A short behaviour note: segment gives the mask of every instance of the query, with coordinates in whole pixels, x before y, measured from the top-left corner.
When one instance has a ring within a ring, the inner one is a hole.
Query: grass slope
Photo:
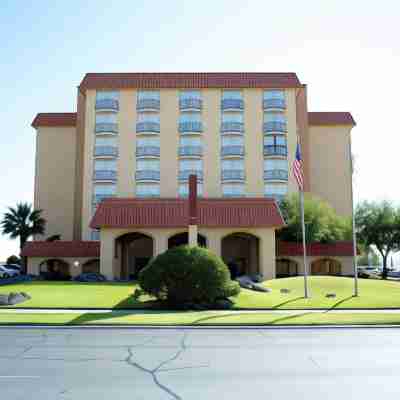
[[[340,309],[353,308],[400,308],[400,282],[359,279],[360,296],[356,298],[352,297],[353,283],[352,278],[319,276],[313,276],[309,278],[311,294],[311,299],[303,299],[303,277],[270,280],[264,283],[266,287],[272,288],[272,293],[262,293],[246,290],[242,290],[239,296],[234,299],[236,309],[249,308],[299,309],[304,308],[336,308]],[[144,296],[138,301],[133,300],[131,295],[136,287],[135,283],[87,283],[65,282],[49,282],[37,281],[12,285],[0,286],[0,293],[23,291],[31,295],[32,299],[15,307],[52,308],[111,308],[115,309],[134,308],[145,308],[150,306],[149,297]],[[336,299],[327,299],[325,295],[332,292],[336,293]],[[280,294],[280,288],[287,288],[292,291],[288,294]]]

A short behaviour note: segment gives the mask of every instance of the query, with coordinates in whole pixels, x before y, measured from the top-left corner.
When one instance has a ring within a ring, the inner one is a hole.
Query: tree
[[[367,248],[362,248],[360,249],[361,253],[357,260],[357,264],[363,266],[367,266],[370,262],[372,266],[376,266],[380,264],[380,260],[378,254],[370,247],[365,247]],[[365,246],[358,246],[359,248]]]
[[[7,212],[4,215],[0,224],[2,228],[2,233],[10,235],[10,238],[14,239],[19,238],[20,242],[20,251],[22,249],[29,238],[34,235],[45,233],[46,220],[41,215],[43,210],[32,210],[32,206],[27,203],[18,203],[16,207],[9,207]]]
[[[382,278],[386,280],[387,274],[387,260],[390,253],[399,249],[400,243],[400,210],[396,208],[388,201],[380,202],[363,202],[357,206],[355,217],[357,234],[358,240],[365,246],[375,246],[378,251],[382,256],[383,262]]]
[[[21,263],[21,259],[15,255],[12,255],[8,257],[6,261],[7,264],[15,264],[20,265]]]
[[[342,240],[351,240],[351,236],[352,230],[351,225],[351,221],[345,218],[338,216],[331,206],[318,198],[305,195],[304,208],[306,231],[306,242],[320,242],[327,243]],[[286,223],[285,227],[278,231],[278,239],[293,242],[302,242],[302,229],[300,211],[300,200],[298,195],[294,194],[280,202],[280,208]]]

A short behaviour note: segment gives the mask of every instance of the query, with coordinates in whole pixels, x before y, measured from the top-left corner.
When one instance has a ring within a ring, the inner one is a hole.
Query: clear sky
[[[399,127],[400,103],[400,2],[388,0],[375,1],[365,0],[280,0],[242,1],[233,0],[169,1],[115,0],[78,1],[2,0],[0,12],[0,89],[1,97],[0,216],[6,207],[20,201],[33,201],[35,134],[30,124],[37,112],[75,111],[77,86],[86,72],[152,72],[219,71],[296,72],[302,82],[308,84],[309,109],[316,111],[351,111],[358,124],[352,135],[356,164],[355,199],[386,199],[396,200],[400,198],[399,171],[400,132]],[[18,243],[0,236],[0,261],[18,250]]]

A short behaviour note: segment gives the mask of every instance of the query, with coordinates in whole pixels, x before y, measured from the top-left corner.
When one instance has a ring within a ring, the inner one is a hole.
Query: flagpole
[[[304,206],[304,194],[303,190],[300,190],[300,203],[301,213],[302,229],[303,249],[303,253],[304,275],[304,297],[309,299],[308,281],[307,276],[308,278],[308,268],[307,261],[306,246],[305,227]]]

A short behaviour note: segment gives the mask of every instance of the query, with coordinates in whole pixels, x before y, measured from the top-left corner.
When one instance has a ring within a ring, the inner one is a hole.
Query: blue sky
[[[18,201],[33,201],[35,134],[30,124],[36,112],[75,111],[76,87],[86,72],[183,71],[295,71],[303,83],[309,84],[309,110],[351,111],[358,124],[353,133],[353,148],[356,159],[355,195],[357,199],[398,199],[400,195],[398,183],[400,84],[400,4],[396,1],[343,0],[261,1],[214,0],[190,1],[102,1],[41,1],[3,0],[0,12],[0,36],[2,40],[0,59],[1,118],[0,195],[0,213]],[[0,236],[0,260],[17,251],[18,242]]]

